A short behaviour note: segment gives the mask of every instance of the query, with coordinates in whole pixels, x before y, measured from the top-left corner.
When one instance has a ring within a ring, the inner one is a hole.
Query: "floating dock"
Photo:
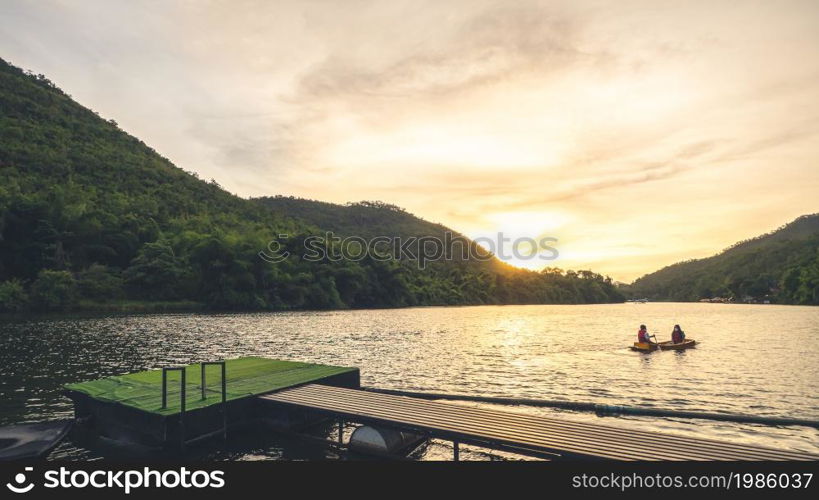
[[[110,438],[151,447],[172,447],[225,433],[228,427],[249,422],[257,417],[255,396],[310,383],[316,383],[351,388],[360,387],[360,374],[357,368],[342,367],[251,357],[160,369],[71,384],[65,387],[64,394],[74,402],[76,420],[86,422],[99,433]]]
[[[350,443],[391,453],[433,438],[452,441],[455,460],[459,458],[460,443],[549,459],[672,460],[754,460],[819,460],[815,454],[656,433],[456,404],[361,390],[359,369],[258,358],[243,358],[148,371],[67,385],[64,393],[74,401],[76,421],[107,437],[152,447],[177,448],[212,437],[228,438],[229,427],[263,422],[279,431],[296,432],[322,421],[338,421],[338,444],[343,446],[344,426],[357,425]]]

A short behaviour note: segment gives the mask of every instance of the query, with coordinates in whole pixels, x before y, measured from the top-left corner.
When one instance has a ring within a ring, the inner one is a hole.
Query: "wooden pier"
[[[343,421],[400,429],[454,442],[454,459],[458,459],[459,443],[552,459],[672,460],[714,461],[819,460],[819,456],[812,454],[650,432],[529,415],[513,412],[467,406],[316,384],[308,384],[256,397],[260,402],[276,407],[314,412]]]
[[[460,443],[554,460],[565,459],[740,461],[781,460],[819,460],[815,454],[656,433],[559,419],[362,390],[359,369],[259,358],[243,358],[153,370],[72,384],[65,387],[65,394],[74,401],[76,421],[102,435],[118,440],[150,447],[178,448],[212,437],[229,438],[228,429],[237,426],[256,425],[290,433],[328,419],[339,422],[339,441],[343,438],[343,426],[348,423],[368,425],[378,432],[401,432],[420,440],[432,438],[452,441],[456,461]]]

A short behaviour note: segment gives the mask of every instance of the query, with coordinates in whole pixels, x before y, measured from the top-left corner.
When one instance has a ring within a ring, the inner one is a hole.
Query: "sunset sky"
[[[502,231],[510,236],[554,236],[561,258],[548,264],[566,268],[589,268],[625,282],[679,260],[708,256],[739,240],[764,233],[800,215],[819,211],[819,2],[513,1],[222,1],[3,1],[0,5],[0,56],[16,65],[45,75],[79,102],[112,119],[178,165],[243,196],[290,195],[335,202],[383,200],[477,238]],[[514,264],[542,267],[538,260]]]

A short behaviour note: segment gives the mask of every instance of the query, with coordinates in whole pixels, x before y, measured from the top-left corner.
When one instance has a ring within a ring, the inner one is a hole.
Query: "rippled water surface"
[[[65,383],[175,364],[252,355],[360,367],[363,385],[424,391],[597,402],[602,403],[819,419],[819,308],[787,306],[653,303],[579,306],[499,306],[215,315],[182,314],[79,318],[41,318],[22,320],[0,320],[0,425],[72,416],[72,404],[58,392]],[[555,415],[568,419],[819,452],[819,430],[802,427],[776,427],[708,421],[638,417],[602,418],[586,413],[516,407],[513,411]],[[325,457],[329,454],[320,447],[272,436],[238,436],[227,449],[197,450],[204,458],[242,460]],[[671,327],[677,322],[700,344],[696,349],[680,352],[635,353],[628,349],[641,322],[662,340],[670,337]],[[52,457],[89,459],[110,456],[113,451],[68,441],[55,451]],[[451,452],[445,443],[434,443],[417,455],[422,459],[448,458]],[[475,450],[464,458],[487,458]]]

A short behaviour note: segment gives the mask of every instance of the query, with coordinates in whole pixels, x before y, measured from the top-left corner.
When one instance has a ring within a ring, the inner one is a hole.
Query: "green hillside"
[[[337,234],[347,236],[356,235],[368,238],[384,235],[429,236],[442,236],[447,231],[452,231],[442,225],[428,222],[409,213],[399,207],[379,202],[362,202],[343,205],[292,197],[276,196],[255,199],[276,213],[299,219],[322,229],[332,231]]]
[[[401,238],[415,238],[420,241],[409,247],[415,255],[423,254],[423,238],[432,239],[450,243],[443,248],[446,258],[445,267],[458,263],[465,264],[471,269],[495,272],[512,272],[516,270],[494,258],[484,249],[463,235],[443,225],[429,222],[410,213],[399,207],[381,202],[360,202],[343,205],[292,197],[277,196],[253,199],[270,209],[275,214],[291,218],[342,238],[347,237],[357,237],[368,241],[378,237]],[[431,246],[426,249],[427,255],[436,254],[435,249]],[[431,262],[424,264],[435,268],[440,268],[440,263]],[[469,255],[477,257],[470,261]],[[401,256],[390,252],[395,257]]]
[[[653,300],[691,301],[715,297],[732,298],[736,301],[750,300],[794,304],[819,304],[819,213],[800,217],[775,231],[737,244],[712,257],[678,263],[642,277],[626,288],[629,295],[636,297],[647,297]]]
[[[350,231],[368,227],[400,234],[429,223],[401,215],[393,208],[376,204],[371,207],[383,227],[356,218],[358,210],[310,201],[315,217],[306,211],[238,197],[179,168],[140,141],[73,100],[43,76],[31,74],[0,60],[0,303],[0,311],[59,310],[88,307],[126,308],[199,307],[214,309],[279,309],[373,307],[452,304],[609,302],[622,299],[609,280],[594,273],[530,272],[508,267],[497,261],[442,261],[422,269],[410,260],[368,258],[358,261],[304,260],[304,240],[325,230]],[[271,264],[259,256],[279,234],[289,235],[281,244],[288,258]]]

